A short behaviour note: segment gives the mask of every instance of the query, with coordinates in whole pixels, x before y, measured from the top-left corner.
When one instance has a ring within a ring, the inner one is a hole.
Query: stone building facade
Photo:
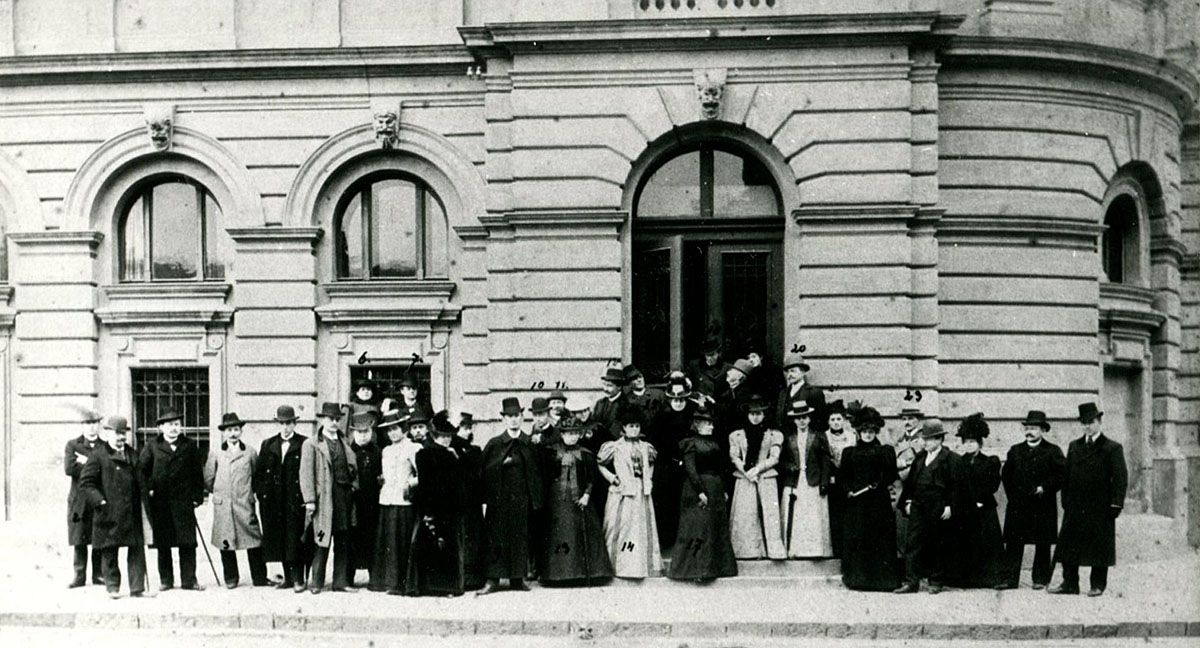
[[[264,434],[277,404],[294,404],[308,423],[321,400],[345,399],[353,377],[385,378],[415,366],[435,406],[493,421],[500,399],[564,387],[573,403],[592,400],[605,362],[633,360],[656,374],[695,356],[704,337],[751,338],[777,357],[800,345],[835,398],[864,399],[890,415],[919,390],[922,408],[952,422],[981,410],[995,423],[990,452],[1014,442],[1026,409],[1047,410],[1059,442],[1073,436],[1076,404],[1102,399],[1111,435],[1125,443],[1135,475],[1131,500],[1181,520],[1197,507],[1200,442],[1200,203],[1197,118],[1196,2],[1157,0],[341,0],[132,0],[0,0],[0,215],[7,241],[0,306],[4,511],[17,517],[57,503],[66,483],[48,483],[81,407],[128,414],[144,429],[156,403],[182,402],[197,433],[233,410]]]

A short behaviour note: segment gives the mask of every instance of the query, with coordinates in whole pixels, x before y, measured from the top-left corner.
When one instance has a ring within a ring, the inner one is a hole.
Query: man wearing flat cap
[[[161,590],[171,590],[175,584],[171,548],[177,548],[180,562],[180,588],[187,590],[202,590],[196,579],[196,518],[194,509],[202,504],[205,498],[203,462],[198,444],[182,434],[182,416],[177,410],[166,410],[157,417],[159,435],[147,442],[139,457],[138,466],[148,497],[148,513],[153,535],[152,545],[156,550]]]
[[[89,410],[82,412],[81,435],[67,442],[64,451],[64,472],[72,480],[68,496],[68,539],[74,554],[74,577],[70,584],[70,589],[86,585],[86,570],[88,562],[88,547],[92,542],[93,510],[87,499],[79,494],[78,487],[79,477],[89,461],[91,454],[104,445],[99,435],[101,416]],[[93,584],[103,584],[100,549],[92,548],[91,553]]]
[[[921,435],[925,446],[916,455],[900,498],[900,505],[909,518],[906,547],[906,566],[905,583],[894,592],[904,594],[918,592],[921,577],[928,577],[930,594],[937,594],[943,590],[953,549],[953,518],[955,508],[961,506],[960,457],[943,445],[946,432],[941,419],[931,418],[923,422]]]
[[[1054,560],[1062,564],[1063,580],[1059,586],[1049,591],[1055,594],[1079,594],[1079,566],[1090,566],[1090,589],[1087,596],[1095,597],[1103,594],[1107,586],[1108,567],[1115,565],[1115,521],[1123,509],[1128,483],[1127,467],[1122,445],[1102,434],[1102,413],[1095,402],[1079,405],[1079,420],[1084,429],[1084,436],[1069,443],[1062,492],[1062,501],[1064,516]]]
[[[128,420],[120,416],[111,416],[105,422],[107,445],[96,449],[82,471],[79,482],[80,496],[87,499],[96,510],[91,541],[101,553],[106,588],[111,598],[118,598],[122,579],[118,561],[119,547],[127,547],[127,566],[130,596],[136,598],[143,596],[147,585],[142,512],[145,491],[133,451],[127,445]]]
[[[260,447],[259,458],[255,473],[255,493],[258,498],[263,526],[263,559],[267,562],[282,562],[284,574],[280,588],[291,588],[298,593],[304,592],[307,563],[311,560],[312,547],[303,540],[305,516],[304,500],[300,486],[301,447],[307,437],[296,432],[297,415],[291,405],[280,405],[273,419],[280,432],[263,441]]]
[[[1007,500],[1004,533],[1005,551],[1002,580],[996,589],[1014,589],[1018,587],[1025,545],[1032,543],[1035,547],[1032,576],[1032,585],[1035,590],[1046,589],[1052,577],[1051,549],[1057,540],[1058,517],[1057,494],[1061,487],[1065,471],[1065,458],[1059,446],[1044,438],[1051,428],[1044,411],[1030,410],[1022,423],[1025,441],[1012,445],[1000,473]]]

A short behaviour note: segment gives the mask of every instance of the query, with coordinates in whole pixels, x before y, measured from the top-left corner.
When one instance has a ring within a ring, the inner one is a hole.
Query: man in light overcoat
[[[219,447],[211,449],[205,468],[205,483],[213,505],[213,523],[210,541],[220,552],[226,588],[233,589],[239,584],[240,578],[236,552],[246,550],[253,586],[269,586],[262,550],[262,529],[257,515],[253,479],[258,459],[256,450],[246,446],[240,437],[245,423],[234,413],[225,413],[218,427],[224,438]]]
[[[357,489],[356,456],[351,446],[339,432],[339,422],[342,417],[341,407],[337,403],[324,402],[318,416],[319,431],[304,442],[301,451],[300,484],[306,510],[306,530],[310,530],[315,545],[308,584],[310,593],[318,594],[324,586],[326,568],[331,547],[333,551],[333,592],[352,592],[350,565],[351,541],[348,533],[354,524],[353,492]]]

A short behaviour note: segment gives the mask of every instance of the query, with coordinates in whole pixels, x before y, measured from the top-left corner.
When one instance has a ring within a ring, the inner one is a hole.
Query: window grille
[[[132,424],[135,435],[135,443],[139,448],[149,439],[158,433],[156,421],[159,414],[172,409],[182,414],[183,434],[200,444],[202,456],[206,456],[209,442],[209,417],[210,395],[207,367],[187,367],[183,368],[132,368],[133,419]]]
[[[402,398],[400,394],[400,383],[410,370],[408,364],[388,365],[377,365],[372,363],[368,365],[351,365],[351,382],[365,377],[371,379],[376,385],[377,391],[385,396],[398,400]],[[429,403],[431,386],[430,369],[429,364],[414,364],[411,368],[412,375],[416,376],[418,392],[418,401]]]

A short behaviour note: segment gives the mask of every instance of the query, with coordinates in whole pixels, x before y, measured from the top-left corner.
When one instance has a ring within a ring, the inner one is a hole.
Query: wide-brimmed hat
[[[770,404],[759,394],[752,394],[742,408],[748,413],[759,412],[764,412],[770,409]]]
[[[431,420],[431,424],[434,430],[446,430],[452,433],[457,432],[457,428],[449,421],[450,416],[448,410],[440,410],[434,414]]]
[[[956,436],[965,440],[972,440],[981,441],[989,436],[990,432],[990,428],[984,417],[983,413],[979,412],[966,417],[959,425]]]
[[[586,423],[582,422],[573,412],[565,412],[556,425],[560,434],[573,433],[577,433],[581,434],[586,426]]]
[[[246,423],[240,419],[236,413],[231,412],[222,414],[222,420],[217,429],[224,430],[233,427],[243,427]]]
[[[673,380],[669,382],[664,393],[665,397],[670,398],[689,398],[692,393],[690,380],[684,378],[681,380]]]
[[[754,370],[754,366],[746,359],[738,359],[733,363],[732,368],[747,376]]]
[[[532,400],[530,408],[530,412],[536,414],[549,411],[550,410],[549,399],[542,397],[537,397]]]
[[[694,411],[692,416],[693,420],[704,420],[713,421],[714,417],[713,412],[708,408],[703,405],[699,405]]]
[[[1025,418],[1022,422],[1022,425],[1042,427],[1044,431],[1049,431],[1051,427],[1047,419],[1046,413],[1044,411],[1034,410],[1030,410]]]
[[[372,391],[376,390],[376,386],[373,380],[367,377],[358,377],[352,383],[352,389],[356,391],[361,388],[365,387],[371,389]]]
[[[924,418],[923,411],[914,406],[904,405],[898,415],[902,417],[907,416],[912,416],[918,418]]]
[[[293,407],[289,405],[280,405],[277,409],[274,419],[277,422],[283,423],[296,421],[298,418]]]
[[[523,413],[523,409],[518,398],[516,397],[507,397],[502,400],[502,407],[500,413],[502,415],[514,416],[519,416]]]
[[[565,404],[568,400],[563,391],[559,390],[556,390],[551,392],[547,400],[551,402],[556,400],[560,401]]]
[[[184,417],[177,410],[171,409],[167,409],[159,414],[156,420],[156,425],[160,425],[164,423],[176,420],[180,420]]]
[[[125,433],[129,430],[127,418],[118,415],[108,416],[103,425],[104,429],[109,429],[119,433]]]
[[[1086,424],[1102,416],[1104,413],[1100,410],[1095,402],[1089,402],[1078,405],[1079,422]]]
[[[797,401],[792,401],[786,414],[787,417],[792,418],[797,418],[805,416],[811,416],[816,410],[805,400],[795,400]]]
[[[828,404],[826,408],[826,413],[830,415],[835,414],[840,414],[845,416],[847,412],[844,401],[840,399]]]
[[[921,436],[923,439],[943,437],[947,434],[943,423],[940,419],[935,418],[931,418],[923,421],[921,429]]]
[[[611,382],[617,385],[624,385],[627,381],[624,373],[620,368],[614,367],[609,367],[601,377],[601,380]]]
[[[621,407],[617,418],[619,425],[624,426],[628,424],[635,423],[645,426],[645,417],[640,407],[631,406]]]
[[[407,421],[406,413],[397,409],[384,412],[382,418],[377,426],[378,429],[383,430],[403,424]]]
[[[805,362],[801,354],[794,353],[786,356],[782,367],[785,371],[792,367],[799,367],[802,371],[807,372],[810,370],[810,365]]]
[[[322,417],[336,419],[340,419],[342,415],[342,410],[340,404],[335,402],[323,402],[321,408],[317,414],[318,417]]]
[[[349,418],[348,425],[351,431],[356,430],[365,431],[373,429],[377,423],[378,419],[375,413],[370,411],[361,411],[352,413]]]
[[[868,406],[863,406],[857,412],[859,432],[870,429],[877,433],[884,428],[886,424],[882,415],[875,408]]]
[[[623,374],[627,382],[631,382],[639,377],[643,377],[643,373],[633,364],[628,364],[623,369]]]

